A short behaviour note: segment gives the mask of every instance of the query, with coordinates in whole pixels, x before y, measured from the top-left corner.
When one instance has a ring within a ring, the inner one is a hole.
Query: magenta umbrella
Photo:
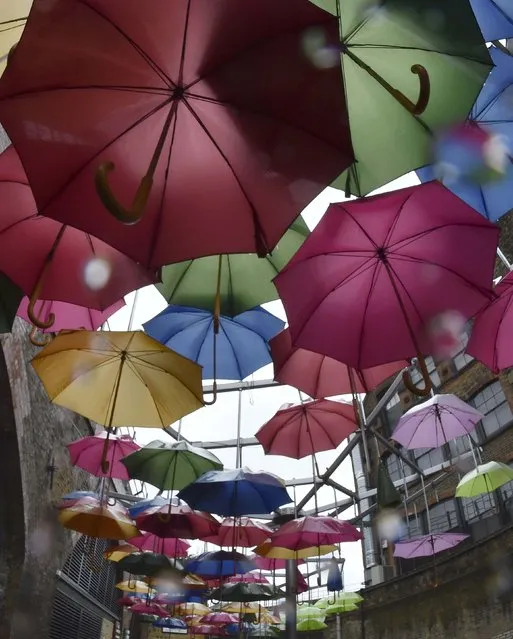
[[[201,625],[214,626],[221,626],[229,624],[239,623],[239,616],[225,612],[220,611],[218,612],[212,612],[207,614],[200,618],[199,622]],[[219,628],[217,628],[214,634],[218,634]],[[195,633],[195,627],[194,630]]]
[[[406,358],[418,357],[425,385],[422,391],[414,386],[408,373],[403,375],[406,386],[414,393],[428,395],[431,382],[422,354],[430,351],[429,324],[447,311],[458,312],[466,318],[471,317],[494,297],[492,282],[499,229],[436,181],[424,184],[354,201],[331,205],[321,221],[287,265],[274,280],[284,304],[294,345],[326,355],[357,369],[365,369]]]
[[[317,399],[343,394],[356,393],[366,393],[374,389],[391,376],[409,365],[407,361],[395,362],[364,370],[357,370],[325,355],[293,346],[288,327],[269,341],[274,367],[274,379],[283,384],[292,386]]]
[[[331,400],[322,399],[320,400],[306,401],[299,404],[286,404],[280,408],[274,416],[259,429],[255,435],[257,439],[263,447],[266,454],[281,455],[297,459],[322,451],[335,449],[346,438],[357,429],[358,425],[353,405]]]
[[[239,518],[225,518],[222,522],[216,535],[204,538],[203,541],[213,543],[222,547],[254,547],[266,541],[271,536],[272,532],[268,527],[253,520],[247,517],[241,517]]]
[[[161,617],[165,617],[170,616],[168,612],[165,608],[160,605],[156,603],[141,602],[133,605],[130,609],[132,613],[142,614],[149,615],[155,615]]]
[[[348,522],[330,517],[314,516],[307,516],[289,521],[279,528],[271,537],[272,545],[294,550],[306,547],[314,547],[361,540],[363,535],[357,528]]]
[[[433,533],[397,542],[396,541],[393,556],[403,558],[416,558],[420,557],[431,556],[454,547],[469,537],[469,534],[451,533]]]
[[[128,481],[130,477],[126,468],[119,460],[140,449],[139,445],[134,442],[129,436],[118,436],[105,431],[97,435],[82,438],[67,445],[70,456],[70,460],[72,464],[98,477],[109,477]],[[107,451],[104,449],[107,438]]]
[[[287,564],[287,560],[278,558],[269,558],[255,554],[251,554],[250,558],[256,565],[260,570],[267,570],[271,571],[282,570],[286,568]],[[298,566],[306,562],[302,559],[296,559],[295,562]]]
[[[266,584],[270,583],[268,579],[260,574],[250,572],[245,574],[239,574],[228,578],[225,583],[245,583]]]
[[[210,536],[215,536],[220,526],[219,522],[211,515],[205,512],[194,510],[184,504],[177,505],[167,504],[151,507],[138,514],[135,519],[138,528],[164,538],[175,538],[198,539]]]
[[[179,558],[187,556],[187,552],[190,547],[189,543],[182,539],[176,538],[162,538],[148,532],[144,532],[140,535],[126,541],[142,551],[150,551],[170,557],[175,557]]]
[[[509,272],[499,283],[495,288],[498,298],[493,301],[476,316],[472,330],[472,334],[467,346],[467,352],[487,366],[492,371],[496,373],[513,366],[513,341],[511,337],[513,330],[513,272]]]
[[[415,406],[402,415],[392,435],[392,439],[408,449],[423,448],[437,448],[458,437],[469,434],[483,417],[481,413],[471,406],[463,401],[453,394],[438,394],[422,403]]]

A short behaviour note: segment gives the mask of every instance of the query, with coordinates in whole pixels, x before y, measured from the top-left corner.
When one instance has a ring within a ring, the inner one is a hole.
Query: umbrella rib
[[[185,268],[177,279],[176,284],[172,288],[172,292],[168,295],[164,296],[169,305],[172,303],[172,299],[177,292],[179,288],[196,261],[197,259],[187,260]],[[166,271],[164,266],[163,273]],[[165,282],[163,282],[162,285],[165,286]],[[175,266],[174,264],[170,266]]]
[[[358,367],[361,368],[361,363],[363,351],[364,334],[367,314],[369,307],[371,298],[375,288],[377,285],[377,281],[380,271],[380,261],[376,259],[374,265],[370,264],[371,268],[373,265],[373,271],[370,285],[368,291],[359,331],[358,350]],[[337,288],[342,285],[338,285]]]
[[[398,224],[402,214],[406,206],[415,193],[411,191],[406,198],[401,204],[398,208],[393,220],[386,235],[385,240],[383,244],[389,249],[395,245],[391,243],[391,239],[396,228]]]
[[[337,448],[340,442],[336,443],[331,436],[331,434],[323,425],[321,421],[317,417],[314,412],[314,410],[310,411],[309,412],[309,416],[312,420],[318,424],[321,429],[326,435],[328,439],[333,447],[333,450]],[[314,451],[317,452],[322,452],[320,451]]]
[[[241,381],[243,378],[243,372],[240,365],[238,358],[236,354],[236,351],[230,338],[224,326],[219,321],[220,330],[224,333],[225,337],[231,348],[233,353],[234,358],[239,374]],[[237,327],[244,329],[245,327],[237,322],[231,318],[225,318],[225,322],[226,321],[233,324]],[[254,335],[257,335],[256,331]],[[245,330],[250,330],[249,328]]]
[[[213,320],[211,315],[210,317],[206,318],[206,328],[204,332],[202,340],[200,342],[197,352],[195,360],[198,363],[200,359],[203,348],[209,332],[213,325]],[[222,324],[221,320],[221,316],[219,319],[219,326],[221,330]]]
[[[348,46],[352,49],[358,48],[363,49],[378,49],[382,50],[387,49],[395,51],[417,51],[435,55],[438,56],[444,56],[461,59],[483,65],[484,66],[491,67],[490,63],[484,62],[483,60],[470,56],[448,51],[440,51],[428,48],[415,46],[406,46],[381,44],[364,44],[360,43],[358,44],[349,44]]]

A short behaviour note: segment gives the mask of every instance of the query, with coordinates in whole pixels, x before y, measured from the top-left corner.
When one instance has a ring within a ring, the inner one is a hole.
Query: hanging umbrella
[[[339,563],[335,558],[332,558],[329,563],[329,566],[326,585],[328,592],[340,592],[343,588],[343,581],[342,568]]]
[[[321,66],[304,54],[304,38],[309,29],[321,29],[328,43],[339,44],[337,20],[305,0],[248,0],[242,3],[231,0],[162,3],[149,15],[138,1],[109,4],[98,1],[60,0],[48,6],[34,6],[23,40],[4,75],[0,97],[0,119],[23,159],[37,201],[44,214],[90,232],[145,265],[157,266],[212,254],[254,252],[268,254],[303,208],[353,160],[339,64]],[[60,132],[50,136],[40,132],[48,130]]]
[[[7,333],[11,331],[20,303],[23,297],[23,291],[3,273],[0,272],[0,333]]]
[[[367,393],[374,389],[391,376],[397,373],[408,365],[406,361],[387,364],[364,370],[356,370],[336,360],[324,355],[293,346],[288,327],[270,340],[269,344],[274,365],[274,379],[283,384],[292,386],[302,391],[311,397],[319,399],[343,394],[356,393]]]
[[[195,447],[182,440],[170,443],[154,440],[136,452],[125,457],[122,462],[128,471],[130,478],[139,480],[150,484],[162,490],[178,490],[188,485],[204,473],[210,470],[219,470],[223,468],[222,462],[212,453],[207,450]]]
[[[291,549],[269,542],[267,542],[253,549],[257,555],[262,555],[262,558],[274,560],[293,560],[297,561],[301,559],[320,556],[336,551],[338,546],[332,544],[316,546],[298,544],[301,548]]]
[[[134,505],[128,507],[129,512],[131,517],[135,519],[135,517],[141,513],[149,508],[156,506],[161,506],[169,503],[170,500],[159,495],[156,496],[156,497],[145,499],[135,503]],[[175,498],[171,498],[171,503],[174,505],[179,505],[179,501]]]
[[[302,606],[298,606],[296,614],[298,619],[319,619],[324,620],[325,616],[325,612],[317,607],[310,605],[306,605]]]
[[[155,591],[142,581],[134,581],[126,580],[116,584],[115,587],[124,592],[141,594],[152,595]]]
[[[321,631],[328,628],[327,624],[323,621],[317,618],[312,618],[310,619],[303,619],[297,623],[296,628],[297,632],[310,632]]]
[[[128,555],[119,561],[118,564],[121,569],[134,575],[138,575],[156,577],[168,579],[175,579],[184,567],[175,559],[171,559],[165,555],[153,553],[153,552],[144,551],[142,552],[136,552]]]
[[[214,600],[237,602],[248,602],[267,601],[284,598],[286,594],[279,588],[269,584],[245,583],[225,583],[219,588],[210,593],[210,598]]]
[[[186,574],[181,582],[191,591],[200,590],[205,590],[209,588],[207,582],[196,575]]]
[[[189,602],[181,604],[177,607],[177,612],[182,615],[199,616],[204,616],[210,612],[209,608],[203,604],[195,602],[194,603]]]
[[[339,614],[348,612],[352,612],[358,609],[358,607],[356,604],[344,601],[336,601],[335,603],[331,604],[325,609],[326,615]]]
[[[273,251],[262,259],[253,253],[236,254],[219,256],[215,255],[169,265],[162,268],[160,273],[161,281],[155,285],[170,305],[182,305],[210,311],[215,309],[216,292],[219,288],[219,311],[221,315],[233,317],[262,304],[278,299],[278,294],[272,280],[299,248],[310,232],[303,219],[299,216],[284,234]],[[221,277],[218,285],[217,281],[219,272]]]
[[[270,583],[268,579],[259,573],[245,573],[247,574],[236,575],[227,579],[225,583],[230,583],[263,584],[268,584]]]
[[[116,604],[119,606],[131,607],[135,604],[140,602],[140,600],[135,597],[131,596],[123,596],[116,600]]]
[[[108,433],[104,431],[99,434],[82,438],[67,445],[70,457],[71,464],[80,468],[97,477],[107,477],[125,480],[131,479],[125,467],[121,462],[122,458],[136,451],[141,448],[127,435],[118,436],[111,433],[107,445],[106,465],[102,463]]]
[[[193,508],[204,510],[223,516],[239,516],[251,514],[267,514],[292,501],[281,479],[271,473],[255,472],[245,467],[233,470],[215,471],[207,472],[194,482],[183,489],[178,494],[178,498],[182,499]]]
[[[145,532],[141,535],[127,540],[129,544],[140,550],[146,551],[150,551],[165,555],[169,557],[185,557],[190,546],[190,544],[184,540],[176,538],[160,538],[153,534]]]
[[[469,434],[474,430],[476,425],[484,416],[474,408],[460,399],[455,394],[437,394],[424,402],[413,407],[401,416],[392,436],[393,439],[407,449],[424,448],[437,448],[458,437]]]
[[[18,42],[22,34],[32,4],[32,0],[8,0],[7,2],[3,2],[0,8],[0,75],[2,74],[7,64],[11,52]]]
[[[357,528],[348,522],[330,517],[314,516],[307,516],[292,520],[281,526],[271,537],[271,544],[292,550],[300,550],[306,546],[323,546],[345,542],[357,541],[362,539],[362,534]]]
[[[71,227],[38,215],[33,195],[23,167],[15,150],[12,146],[0,154],[0,191],[2,198],[2,214],[0,218],[0,269],[16,283],[29,298],[27,314],[31,322],[40,328],[49,328],[55,319],[52,315],[45,322],[37,318],[34,306],[37,299],[56,300],[99,310],[105,310],[122,299],[125,294],[152,283],[156,278],[120,252],[95,237]],[[24,247],[23,260],[19,259],[20,246]]]
[[[513,366],[513,344],[510,338],[513,325],[513,272],[509,272],[498,284],[495,289],[498,297],[480,312],[475,318],[470,339],[467,346],[467,353],[479,360],[492,371],[496,373]]]
[[[223,520],[216,536],[204,539],[204,541],[226,547],[252,547],[264,542],[272,533],[271,529],[260,523],[254,521],[246,516],[239,518],[227,518]]]
[[[409,558],[414,558],[427,556],[431,556],[454,547],[469,537],[467,534],[453,533],[433,533],[410,539],[396,542],[394,549],[394,557]]]
[[[455,495],[458,497],[475,497],[482,494],[490,493],[499,488],[503,485],[513,480],[513,469],[501,462],[492,461],[487,463],[479,465],[473,470],[464,475],[457,485]]]
[[[116,562],[116,563],[125,557],[135,552],[137,552],[138,548],[128,543],[123,543],[106,550],[103,554],[106,560]]]
[[[168,504],[160,506],[155,506],[139,513],[134,519],[140,529],[154,534],[159,537],[167,537],[193,539],[201,538],[216,534],[220,524],[209,513],[193,510],[185,505],[177,505]]]
[[[99,538],[122,540],[136,535],[138,531],[132,520],[128,517],[128,512],[120,509],[116,509],[105,504],[78,503],[71,507],[60,510],[58,516],[58,520],[64,527],[89,536]]]
[[[100,503],[100,496],[98,493],[91,491],[73,491],[63,496],[57,506],[59,510],[63,508],[68,508],[83,500],[90,503]]]
[[[130,610],[133,613],[143,615],[148,615],[160,617],[167,617],[169,613],[166,609],[159,605],[151,602],[145,602],[143,603],[138,603],[132,606]]]
[[[335,449],[345,439],[358,428],[358,424],[353,405],[340,402],[321,399],[322,400],[306,401],[299,404],[286,404],[280,408],[276,414],[258,430],[255,436],[262,446],[266,454],[281,455],[297,459],[323,451]]]
[[[267,570],[271,571],[282,570],[286,568],[287,563],[287,559],[276,558],[254,554],[250,557],[255,563],[259,570]],[[303,559],[293,557],[296,561],[296,565],[300,565],[305,563]],[[265,551],[270,549],[269,544],[264,544],[258,547]]]
[[[360,603],[364,600],[360,594],[356,592],[347,592],[345,591],[340,593],[335,596],[335,603],[342,602],[347,604],[356,605]],[[322,609],[326,609],[330,605],[330,602],[327,598],[323,598],[316,602],[314,606]]]
[[[236,615],[220,611],[210,612],[204,616],[200,618],[200,623],[215,626],[222,626],[231,623],[238,623],[238,618]]]
[[[167,617],[165,618],[157,619],[153,624],[153,626],[159,628],[182,629],[187,629],[187,626],[183,620],[176,618]]]
[[[469,121],[440,135],[434,147],[436,164],[426,166],[417,171],[418,178],[423,182],[439,178],[445,186],[488,219],[496,221],[511,209],[510,195],[513,184],[513,163],[507,159],[507,154],[513,155],[513,111],[511,103],[513,88],[513,57],[493,46],[490,52],[494,66],[469,116]],[[500,142],[507,148],[504,157],[505,163],[498,175],[487,179],[474,178],[474,173],[489,166],[490,160],[486,154],[494,140],[493,136],[500,136]]]
[[[493,295],[491,288],[499,230],[436,181],[352,202],[331,205],[320,223],[275,281],[286,310],[293,342],[298,346],[319,352],[359,369],[366,369],[383,363],[418,356],[425,386],[422,391],[413,385],[407,372],[402,376],[408,389],[415,393],[429,394],[431,381],[421,353],[429,351],[428,326],[433,319],[449,310],[471,318]]]
[[[469,0],[484,37],[487,42],[513,37],[513,7],[508,0]]]
[[[260,605],[253,603],[233,602],[227,604],[222,607],[222,611],[242,616],[245,615],[254,615],[259,616],[261,609],[262,609]]]
[[[204,577],[217,577],[232,576],[236,574],[242,574],[255,569],[256,565],[244,555],[235,551],[227,551],[221,550],[212,552],[205,552],[189,559],[185,565],[185,571]]]
[[[490,58],[468,0],[430,0],[429,6],[404,0],[374,7],[366,2],[351,3],[328,0],[314,0],[316,4],[340,17],[342,65],[351,133],[356,162],[335,181],[334,186],[345,190],[346,194],[364,195],[402,175],[427,163],[433,137],[439,130],[466,118],[490,69]],[[437,15],[437,20],[426,19],[426,10]]]
[[[195,361],[203,367],[203,378],[210,379],[242,380],[272,361],[268,341],[284,327],[285,323],[264,309],[259,307],[244,312],[232,318],[220,315],[218,319],[218,332],[216,332],[216,322],[215,313],[189,307],[169,306],[158,315],[143,325],[146,332],[156,340],[186,357]]]

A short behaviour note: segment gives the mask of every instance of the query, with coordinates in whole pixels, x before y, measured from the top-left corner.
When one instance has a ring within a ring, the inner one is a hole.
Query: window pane
[[[431,525],[431,532],[437,532],[448,531],[457,527],[458,527],[458,521],[455,501],[450,499],[431,506],[429,510],[429,518]]]
[[[442,447],[437,449],[420,449],[415,451],[415,458],[417,463],[422,470],[426,470],[440,464],[445,460],[445,455]]]
[[[502,387],[498,380],[488,386],[475,396],[471,403],[486,416],[481,422],[484,432],[487,437],[500,430],[507,425],[513,420],[513,414],[504,394]]]
[[[469,438],[466,436],[461,436],[449,442],[449,447],[450,453],[452,457],[457,457],[461,455],[466,452],[471,450],[471,444]]]
[[[461,503],[466,521],[470,523],[482,519],[495,513],[496,509],[495,501],[492,494],[486,494],[473,498],[462,498]]]
[[[424,533],[421,516],[410,515],[405,523],[406,523],[406,530],[403,538],[407,539],[410,538],[420,536]]]

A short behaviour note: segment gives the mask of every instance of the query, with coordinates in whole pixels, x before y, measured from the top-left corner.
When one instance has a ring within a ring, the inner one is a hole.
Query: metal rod
[[[297,627],[297,604],[296,600],[297,584],[297,568],[295,560],[289,558],[286,562],[286,613],[285,634],[288,639],[296,639]]]
[[[431,523],[430,518],[429,507],[424,479],[422,475],[421,477],[422,491],[423,493],[426,510],[426,518],[427,524],[428,534],[431,534]]]
[[[509,270],[513,269],[511,264],[505,255],[500,248],[497,247],[496,253],[503,265]]]
[[[359,416],[361,420],[360,427],[362,437],[362,441],[364,453],[367,479],[371,474],[371,466],[369,450],[367,436],[367,420],[366,420],[364,404],[360,395],[357,395],[357,402],[359,411]]]
[[[237,423],[237,429],[236,452],[236,468],[240,468],[242,465],[242,459],[241,436],[241,421],[242,399],[242,392],[239,388],[238,395]]]
[[[378,431],[373,427],[368,427],[371,431],[389,451],[401,458],[405,463],[421,476],[424,476],[424,473],[417,464],[408,459],[402,452],[402,451],[396,448]]]

